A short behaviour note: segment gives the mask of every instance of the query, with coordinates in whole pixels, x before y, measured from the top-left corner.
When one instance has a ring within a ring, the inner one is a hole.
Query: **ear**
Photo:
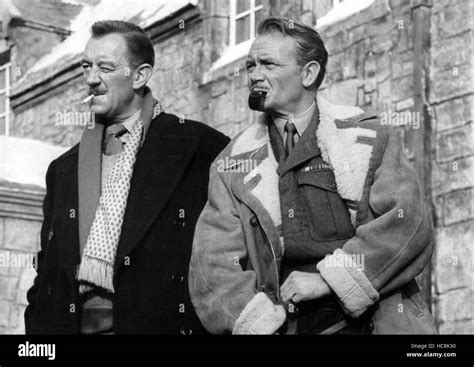
[[[145,63],[141,65],[134,70],[133,75],[134,80],[133,81],[133,87],[136,91],[137,90],[145,86],[152,75],[153,69],[150,65]]]
[[[305,88],[308,88],[312,86],[315,82],[319,74],[320,70],[320,64],[316,61],[311,61],[302,67],[302,83]]]

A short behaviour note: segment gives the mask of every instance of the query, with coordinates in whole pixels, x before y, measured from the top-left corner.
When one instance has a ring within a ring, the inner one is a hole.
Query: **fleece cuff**
[[[339,248],[333,254],[323,259],[317,264],[317,268],[323,278],[338,297],[346,313],[355,318],[361,315],[371,306],[379,300],[379,294],[361,269],[356,266],[352,261],[352,257]]]
[[[259,335],[272,334],[277,331],[286,320],[286,311],[282,305],[276,305],[268,298],[264,292],[258,292],[245,307],[239,316],[236,322],[233,330],[233,334],[257,334]]]

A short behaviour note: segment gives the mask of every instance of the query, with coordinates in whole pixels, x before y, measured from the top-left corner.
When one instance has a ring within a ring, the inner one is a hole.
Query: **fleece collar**
[[[373,144],[369,143],[376,137],[376,130],[365,128],[353,123],[358,121],[357,116],[363,113],[361,108],[334,104],[321,97],[317,96],[320,121],[316,133],[316,138],[324,160],[333,170],[339,194],[343,199],[357,203],[361,199],[373,149]],[[231,157],[246,155],[253,156],[265,148],[266,159],[263,161],[244,178],[244,182],[247,182],[257,175],[261,177],[259,184],[254,187],[252,192],[268,211],[276,227],[281,224],[281,216],[279,212],[279,200],[273,200],[278,192],[278,176],[276,172],[278,165],[271,149],[268,127],[271,118],[265,113],[259,117],[257,122],[237,137],[231,149]],[[351,216],[352,222],[355,226],[356,209],[349,209]]]

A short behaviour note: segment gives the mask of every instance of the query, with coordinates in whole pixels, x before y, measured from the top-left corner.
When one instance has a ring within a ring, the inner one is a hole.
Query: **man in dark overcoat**
[[[101,21],[92,25],[92,36],[88,42],[82,60],[84,79],[90,92],[90,109],[95,119],[94,129],[85,128],[81,142],[51,163],[46,176],[47,191],[44,203],[44,220],[41,232],[41,249],[38,255],[37,277],[27,295],[29,304],[25,312],[26,333],[55,334],[197,334],[205,332],[196,315],[188,294],[187,272],[195,223],[206,201],[210,164],[229,141],[227,137],[202,123],[186,120],[165,112],[146,85],[152,74],[154,63],[154,50],[150,39],[142,29],[130,23],[118,21]]]

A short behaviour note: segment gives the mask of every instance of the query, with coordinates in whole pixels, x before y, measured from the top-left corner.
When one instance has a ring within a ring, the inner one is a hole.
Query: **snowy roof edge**
[[[58,69],[48,69],[48,65],[31,72],[27,71],[22,78],[16,81],[12,86],[11,93],[11,97],[23,94],[30,90],[34,89],[38,86],[46,82],[57,74],[60,74],[71,66],[70,63],[66,63]],[[159,24],[166,21],[180,12],[187,7],[192,6],[196,6],[200,0],[189,0],[184,4],[177,8],[172,12],[160,18],[155,19],[149,24],[143,27],[146,30],[155,27]],[[72,54],[67,54],[60,57],[57,61],[58,62],[69,59],[81,53],[79,52]],[[40,76],[31,83],[27,83],[27,79],[30,79],[35,76]],[[51,54],[51,52],[37,61],[35,65],[45,57]],[[33,66],[30,70],[35,68]]]

